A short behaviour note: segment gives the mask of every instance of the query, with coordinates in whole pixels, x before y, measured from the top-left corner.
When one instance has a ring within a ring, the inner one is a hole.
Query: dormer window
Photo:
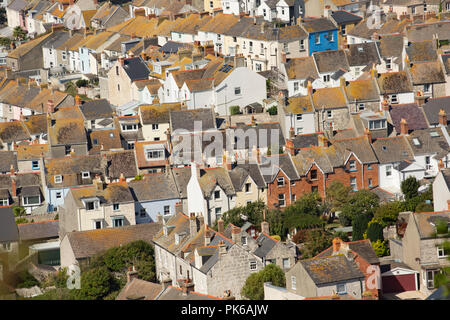
[[[151,160],[164,159],[164,150],[147,150],[146,153],[146,158],[147,160]]]
[[[62,183],[62,177],[61,175],[58,175],[54,176],[54,181],[57,185],[58,184]]]
[[[285,177],[281,177],[277,179],[277,186],[284,186],[285,183],[284,178]]]
[[[99,206],[99,201],[97,200],[84,200],[85,208],[87,211],[91,211],[97,209]]]
[[[356,171],[356,161],[354,160],[350,160],[349,163],[349,170],[352,171]]]

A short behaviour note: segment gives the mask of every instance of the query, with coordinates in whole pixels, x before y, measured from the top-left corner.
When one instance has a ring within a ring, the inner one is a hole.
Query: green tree
[[[26,213],[26,212],[25,208],[20,206],[14,205],[12,208],[13,212],[15,217],[21,217],[25,215]]]
[[[76,81],[75,84],[78,88],[82,87],[86,87],[89,83],[89,81],[85,79],[80,79]]]
[[[84,274],[81,275],[81,287],[79,291],[80,298],[84,300],[97,300],[101,299],[109,294],[111,290],[111,286],[113,282],[112,275],[106,267],[98,267],[87,270]]]
[[[314,227],[321,226],[325,223],[320,219],[321,212],[321,199],[320,195],[316,192],[312,193],[308,193],[299,198],[299,199],[289,206],[285,208],[284,213],[284,219],[285,227],[290,230],[294,228],[299,228],[301,229]]]
[[[383,231],[383,228],[379,223],[375,222],[371,223],[370,223],[367,229],[367,238],[374,242],[378,240],[384,241]]]
[[[230,109],[230,115],[234,115],[241,114],[241,111],[239,106],[231,106]]]
[[[341,211],[339,215],[339,219],[342,225],[347,226],[352,225],[352,220],[357,216],[362,214],[366,214],[370,217],[369,222],[379,205],[379,200],[378,196],[374,193],[370,191],[364,189],[351,194],[347,202],[342,206]]]
[[[391,202],[380,205],[376,210],[374,216],[374,220],[376,221],[384,227],[395,224],[398,218],[399,213],[405,210],[405,207],[403,203],[399,201],[393,201],[395,202]]]
[[[24,40],[26,38],[26,34],[27,34],[25,30],[24,30],[19,26],[18,26],[13,29],[13,37],[17,40]]]
[[[11,39],[10,39],[6,37],[0,37],[0,46],[3,46],[9,48],[11,43]]]
[[[345,242],[349,242],[350,240],[347,233],[342,231],[338,231],[333,234],[333,238],[337,237],[341,239],[341,240]]]
[[[265,204],[261,200],[256,202],[249,202],[246,206],[242,206],[236,207],[226,212],[221,216],[224,221],[225,226],[231,223],[236,226],[240,227],[247,221],[255,225],[260,225],[263,219],[263,213],[266,208]]]
[[[435,288],[442,288],[444,297],[449,297],[450,295],[450,267],[448,266],[447,266],[442,268],[442,272],[435,275],[434,280],[434,284]],[[444,254],[448,257],[446,259],[450,261],[450,243],[449,241],[445,241],[442,245],[442,249],[444,250]]]
[[[274,286],[285,287],[285,275],[282,269],[278,266],[274,264],[269,264],[262,270],[256,273],[253,273],[247,278],[245,283],[241,290],[241,295],[247,299],[252,300],[264,300],[264,282],[271,282]]]
[[[319,229],[313,230],[308,230],[305,243],[304,241],[304,251],[302,255],[303,258],[311,258],[315,256],[332,245],[333,234],[327,230]]]
[[[268,107],[267,112],[271,115],[277,115],[277,106],[273,106],[269,108]]]
[[[401,190],[405,197],[405,200],[408,200],[418,196],[418,189],[420,186],[419,182],[415,177],[411,176],[401,182]]]
[[[387,241],[379,240],[378,240],[374,242],[371,242],[373,248],[378,257],[381,257],[389,255],[389,248],[387,244]]]
[[[350,195],[351,187],[345,185],[339,181],[333,181],[327,189],[326,196],[326,200],[329,205],[332,212],[339,211],[344,204],[348,202]]]
[[[352,234],[352,240],[355,241],[364,239],[364,234],[366,231],[369,223],[371,219],[371,217],[369,213],[364,213],[356,216],[352,221],[352,225],[353,229]]]

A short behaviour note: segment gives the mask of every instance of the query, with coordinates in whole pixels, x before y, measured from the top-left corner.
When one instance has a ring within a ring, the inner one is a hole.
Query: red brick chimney
[[[11,182],[12,196],[15,197],[17,196],[17,190],[16,183],[15,179],[12,179]]]
[[[211,241],[211,232],[209,230],[207,225],[205,223],[204,227],[205,225],[204,241],[204,245],[206,246],[210,245]]]
[[[13,175],[15,174],[15,170],[13,165],[11,163],[10,170],[10,174]]]
[[[390,107],[389,102],[387,99],[384,99],[382,102],[382,110],[385,111],[389,111]]]
[[[408,123],[407,123],[406,119],[402,118],[400,124],[400,131],[401,135],[408,135],[409,131],[408,127]]]
[[[372,136],[370,131],[367,127],[366,129],[365,127],[364,134],[367,139],[369,143],[372,143]]]
[[[81,106],[81,99],[79,95],[76,95],[75,98],[75,105],[77,106]]]
[[[49,113],[53,113],[54,111],[54,105],[53,100],[48,100],[47,103],[47,112]]]
[[[440,109],[439,114],[439,124],[444,125],[442,126],[446,126],[448,121],[447,122],[447,117],[446,113],[444,109]]]
[[[440,170],[444,169],[444,164],[442,159],[440,159],[440,161],[438,163],[438,171],[442,171]]]
[[[127,283],[130,283],[133,279],[138,278],[138,273],[135,269],[133,265],[133,267],[130,266],[128,269],[127,276]]]
[[[122,182],[126,182],[126,178],[125,178],[123,173],[120,173],[119,181]]]
[[[333,253],[338,252],[339,252],[340,248],[341,248],[341,244],[342,240],[339,238],[337,237],[332,240]]]

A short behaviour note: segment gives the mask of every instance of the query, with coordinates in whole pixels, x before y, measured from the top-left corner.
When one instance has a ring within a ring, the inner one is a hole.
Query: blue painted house
[[[336,25],[330,20],[326,18],[305,18],[302,22],[302,26],[308,34],[309,49],[309,53],[310,57],[314,52],[320,52],[330,50],[338,50],[338,29]]]
[[[175,214],[175,205],[181,201],[177,189],[174,178],[170,171],[167,173],[154,173],[144,175],[143,179],[130,181],[128,184],[135,201],[136,224],[156,222],[158,214],[166,218]]]

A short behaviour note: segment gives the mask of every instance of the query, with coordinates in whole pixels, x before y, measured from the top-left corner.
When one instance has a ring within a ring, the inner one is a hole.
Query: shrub
[[[285,287],[285,275],[282,269],[278,266],[274,264],[269,264],[262,270],[256,273],[252,273],[247,279],[241,291],[241,295],[247,299],[252,300],[264,300],[264,282],[271,282],[274,286]]]
[[[433,205],[426,203],[422,202],[417,205],[415,209],[415,212],[432,212],[434,209]]]
[[[352,224],[353,228],[352,237],[352,241],[361,240],[364,238],[363,235],[366,231],[368,226],[368,224],[371,219],[370,215],[368,214],[360,214],[353,219]]]
[[[81,299],[86,300],[96,300],[101,299],[109,294],[111,289],[111,285],[113,281],[112,277],[110,273],[106,267],[97,267],[99,268],[94,268],[87,271],[81,275],[81,288],[79,292]]]
[[[231,106],[230,109],[230,115],[234,115],[241,114],[240,107],[238,106]]]
[[[34,286],[39,286],[39,281],[32,275],[27,271],[23,271],[18,274],[18,280],[19,282],[16,287],[19,288],[30,288]]]
[[[267,112],[271,115],[277,115],[277,106],[273,106],[269,108],[268,107]]]
[[[75,83],[78,88],[82,87],[86,87],[88,85],[89,81],[84,79],[80,79],[75,82]]]
[[[374,250],[378,257],[381,257],[386,256],[390,254],[389,251],[390,251],[388,245],[387,246],[387,241],[377,240],[376,242],[372,242],[372,246]]]

